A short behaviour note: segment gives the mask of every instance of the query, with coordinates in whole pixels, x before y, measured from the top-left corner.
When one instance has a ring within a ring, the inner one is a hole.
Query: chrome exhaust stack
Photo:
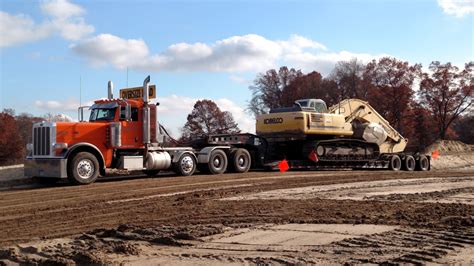
[[[113,85],[112,81],[108,81],[108,99],[113,99]]]
[[[144,143],[146,147],[150,142],[150,109],[148,105],[149,101],[149,88],[150,76],[147,76],[143,83],[143,99],[144,103],[143,112],[143,143]]]

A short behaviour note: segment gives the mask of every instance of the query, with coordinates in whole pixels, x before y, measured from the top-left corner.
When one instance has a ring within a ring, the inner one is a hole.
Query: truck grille
[[[34,127],[33,132],[33,155],[36,156],[49,156],[51,152],[51,127],[41,126],[37,126],[39,127]]]

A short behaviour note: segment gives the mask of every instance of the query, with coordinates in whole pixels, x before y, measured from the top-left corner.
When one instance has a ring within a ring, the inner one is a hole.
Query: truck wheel
[[[430,166],[430,162],[426,156],[425,155],[421,155],[419,158],[419,159],[416,164],[416,170],[421,171],[425,171],[429,170]]]
[[[189,176],[193,174],[195,172],[196,168],[196,159],[190,154],[188,153],[184,153],[175,164],[175,172],[180,175],[183,176]]]
[[[399,171],[401,167],[401,160],[399,156],[397,155],[393,155],[390,157],[389,168],[389,169],[395,171]]]
[[[159,174],[160,170],[143,170],[143,173],[147,175],[148,176],[155,176]]]
[[[413,156],[409,155],[407,155],[404,160],[403,165],[403,170],[409,171],[413,171],[415,169],[416,163],[416,162]]]
[[[93,154],[86,152],[80,152],[73,157],[71,161],[68,165],[67,173],[69,181],[74,184],[79,185],[83,185],[93,183],[97,178],[99,174],[99,164],[97,158]]]
[[[211,153],[209,158],[208,167],[210,173],[213,174],[220,174],[224,173],[227,167],[228,161],[225,152],[219,149],[214,149]]]
[[[234,172],[239,173],[243,173],[247,172],[250,168],[251,164],[251,157],[249,153],[246,149],[240,148],[235,150],[231,151],[230,156],[230,169]]]

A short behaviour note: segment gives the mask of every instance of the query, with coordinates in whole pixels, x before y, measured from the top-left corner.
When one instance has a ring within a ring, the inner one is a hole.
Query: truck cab
[[[146,171],[150,174],[155,174],[160,170],[169,169],[181,160],[186,159],[184,163],[180,165],[179,172],[184,175],[189,175],[193,173],[196,167],[196,157],[191,148],[184,148],[166,149],[161,146],[161,135],[157,117],[157,105],[149,103],[149,76],[143,87],[138,87],[138,93],[134,92],[124,95],[140,95],[133,98],[112,98],[112,83],[109,81],[109,95],[107,99],[96,100],[90,108],[89,121],[83,121],[83,111],[86,107],[79,107],[79,122],[41,122],[33,125],[33,132],[32,143],[27,145],[28,154],[25,163],[25,175],[30,177],[53,178],[67,178],[74,184],[86,184],[94,182],[100,174],[104,175],[107,168],[113,168]]]

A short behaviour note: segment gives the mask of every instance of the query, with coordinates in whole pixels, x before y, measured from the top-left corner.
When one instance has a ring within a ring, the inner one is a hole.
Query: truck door
[[[122,130],[122,148],[137,148],[142,146],[143,144],[142,124],[140,119],[140,111],[138,108],[134,107],[131,108],[131,120],[126,122],[125,109],[127,107],[121,106],[120,113],[120,119]]]

